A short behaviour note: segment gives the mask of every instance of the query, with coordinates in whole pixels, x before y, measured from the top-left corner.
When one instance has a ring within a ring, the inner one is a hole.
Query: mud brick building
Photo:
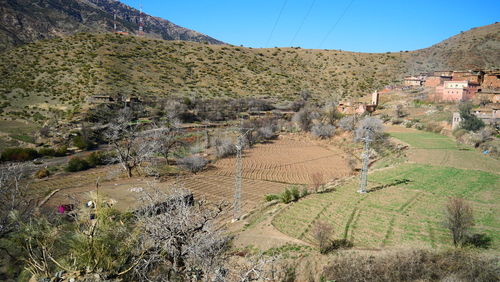
[[[497,72],[493,72],[487,73],[485,74],[483,82],[481,86],[486,89],[500,89],[500,71],[495,71]]]

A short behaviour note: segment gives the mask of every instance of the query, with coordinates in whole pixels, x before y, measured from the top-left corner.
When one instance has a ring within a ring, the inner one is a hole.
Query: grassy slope
[[[469,201],[474,208],[477,226],[474,232],[487,234],[493,240],[492,247],[496,250],[500,249],[500,219],[496,216],[500,211],[500,176],[491,172],[498,172],[499,162],[474,151],[463,151],[448,137],[416,130],[409,132],[390,132],[393,136],[399,138],[410,145],[417,155],[426,155],[424,159],[410,158],[410,160],[418,163],[400,165],[394,168],[375,171],[369,175],[369,188],[375,191],[364,195],[356,193],[358,182],[354,180],[331,193],[313,195],[290,206],[273,219],[273,223],[279,230],[291,236],[313,242],[310,229],[317,220],[324,220],[334,225],[336,238],[345,238],[353,241],[355,245],[362,247],[374,247],[412,245],[435,247],[449,246],[451,241],[447,231],[442,225],[444,204],[450,196],[462,197]],[[400,179],[410,180],[408,184],[395,184]],[[485,170],[459,169],[452,166]],[[379,190],[384,184],[389,186]],[[442,157],[437,159],[431,156]],[[428,165],[429,162],[436,165]]]
[[[309,89],[318,97],[326,98],[332,95],[357,96],[369,93],[376,88],[399,81],[406,72],[427,71],[444,68],[465,69],[476,67],[500,67],[499,24],[493,24],[468,31],[428,48],[411,52],[377,54],[359,53],[331,50],[310,50],[289,48],[256,49],[231,46],[214,46],[201,43],[158,40],[111,34],[78,34],[66,37],[39,41],[0,54],[0,114],[32,120],[42,120],[48,117],[59,118],[69,111],[78,110],[84,103],[86,97],[96,94],[126,95],[135,94],[143,97],[147,96],[156,97],[174,94],[210,97],[219,96],[265,96],[280,99],[294,99],[300,90]]]
[[[109,34],[79,34],[61,39],[40,41],[0,54],[0,94],[4,101],[10,103],[9,109],[29,110],[25,107],[69,109],[81,104],[84,98],[96,94],[137,94],[141,96],[164,96],[174,93],[185,94],[197,94],[201,96],[235,96],[250,95],[294,99],[300,90],[309,89],[318,96],[328,96],[334,93],[345,95],[360,95],[396,79],[403,66],[402,54],[370,54],[339,51],[307,50],[287,48],[259,49],[225,46],[215,46],[198,43],[164,41]]]
[[[392,186],[363,195],[356,193],[357,181],[341,187],[335,192],[313,195],[289,207],[273,219],[273,223],[279,230],[291,236],[313,242],[311,228],[316,221],[321,220],[333,224],[335,231],[335,239],[345,238],[351,240],[358,247],[375,247],[413,245],[432,247],[442,247],[451,245],[450,235],[442,225],[442,212],[448,196],[464,197],[470,202],[474,209],[477,225],[474,232],[485,233],[493,240],[491,248],[500,249],[500,222],[497,215],[500,210],[498,203],[500,176],[485,172],[416,164],[406,164],[393,169],[382,170],[370,175],[370,187],[374,188],[386,184],[390,184],[399,179],[408,179],[411,183]]]

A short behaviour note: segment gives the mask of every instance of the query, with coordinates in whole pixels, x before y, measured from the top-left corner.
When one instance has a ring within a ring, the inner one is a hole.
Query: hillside
[[[0,52],[13,47],[38,40],[73,34],[79,32],[91,32],[95,33],[112,32],[115,12],[117,16],[117,30],[136,34],[139,28],[139,11],[118,1],[112,0],[41,0],[37,1],[27,0],[0,0]],[[176,25],[166,20],[144,14],[144,30],[147,37],[170,40],[182,40],[200,42],[206,42],[214,44],[222,44],[222,42],[194,31]]]
[[[95,94],[153,96],[158,97],[176,94],[209,97],[264,96],[293,100],[300,90],[308,89],[317,97],[327,97],[333,94],[345,96],[361,95],[394,81],[404,69],[402,54],[369,54],[338,51],[310,50],[287,48],[257,49],[187,42],[179,42],[149,39],[133,36],[109,34],[79,34],[68,37],[39,41],[0,54],[0,94],[3,99],[4,110],[12,110],[23,116],[32,116],[31,111],[43,113],[50,110],[70,110],[83,104],[85,98]]]
[[[418,50],[408,53],[407,65],[408,73],[416,73],[437,70],[450,70],[489,69],[500,68],[500,23],[495,23],[490,25],[474,28],[468,31],[463,32],[428,48]]]
[[[133,36],[127,36],[110,33],[81,33],[66,37],[43,40],[0,53],[0,94],[3,99],[0,108],[2,116],[15,116],[33,120],[50,117],[49,113],[68,113],[85,105],[86,97],[98,94],[116,96],[163,97],[171,95],[185,95],[201,97],[229,97],[256,96],[290,100],[295,100],[298,92],[305,89],[310,90],[315,98],[326,99],[331,96],[354,97],[366,94],[385,85],[399,83],[403,74],[445,69],[500,68],[499,23],[467,31],[431,47],[411,52],[385,53],[357,53],[333,50],[309,50],[297,48],[282,48],[256,49],[224,45],[179,41],[169,41]]]

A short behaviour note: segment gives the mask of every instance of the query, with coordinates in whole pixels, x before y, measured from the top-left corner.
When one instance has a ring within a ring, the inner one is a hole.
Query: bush
[[[312,111],[306,108],[302,108],[299,112],[295,113],[292,119],[298,126],[302,131],[309,131],[312,125],[312,121],[314,117],[314,115]]]
[[[266,126],[258,129],[256,133],[255,139],[262,142],[263,141],[273,139],[275,136],[275,134],[273,130],[270,126]]]
[[[40,148],[38,151],[39,154],[43,156],[54,156],[56,155],[56,151],[52,148]]]
[[[460,127],[466,130],[471,131],[476,131],[484,127],[485,125],[483,121],[474,115],[470,113],[472,106],[470,103],[464,103],[459,105],[460,116],[462,120],[460,123]]]
[[[84,137],[80,135],[76,136],[72,139],[74,145],[75,146],[81,150],[89,150],[95,147],[95,144],[91,141]]]
[[[324,138],[328,138],[332,137],[335,133],[336,128],[332,125],[326,124],[317,124],[319,125],[314,125],[311,130],[312,135],[316,137],[324,139]]]
[[[2,152],[1,157],[0,156],[1,161],[27,161],[35,159],[39,157],[40,156],[38,152],[34,149],[30,148],[7,148]]]
[[[70,172],[74,172],[86,170],[90,168],[90,166],[88,162],[84,159],[82,159],[78,157],[75,157],[69,160],[66,170]]]
[[[35,177],[38,179],[40,179],[45,178],[50,176],[50,171],[48,169],[44,168],[43,168],[39,170],[35,173]]]
[[[216,139],[215,142],[216,155],[218,158],[222,158],[230,156],[235,155],[237,151],[235,146],[230,139]]]
[[[280,199],[280,195],[272,194],[267,194],[269,195],[265,195],[265,201],[269,202],[274,200],[278,200]]]
[[[458,139],[462,137],[463,136],[468,133],[466,130],[459,128],[457,129],[455,129],[452,134],[453,134],[454,137]]]
[[[285,191],[280,195],[281,197],[281,201],[286,204],[290,203],[293,199],[293,197],[291,191],[289,189],[285,189]]]
[[[443,127],[441,125],[433,123],[426,123],[424,129],[426,131],[436,133],[440,133],[442,131]]]
[[[302,198],[310,194],[309,193],[309,192],[307,188],[305,187],[304,186],[301,192],[300,197],[301,198]]]
[[[200,156],[189,156],[178,160],[177,163],[182,167],[194,173],[196,173],[202,171],[206,166],[208,164],[208,160]]]
[[[67,152],[67,148],[66,146],[62,146],[55,149],[51,148],[47,148],[45,147],[38,150],[39,155],[43,156],[47,156],[56,157],[65,156]]]
[[[86,161],[87,161],[90,167],[95,167],[99,165],[105,165],[107,160],[106,154],[100,151],[96,151],[98,152],[93,152],[86,157]]]
[[[346,131],[353,131],[356,127],[356,125],[358,121],[358,117],[355,115],[350,115],[352,116],[347,116],[340,119],[339,124],[338,122],[339,127]]]
[[[266,200],[268,196],[272,199],[276,199],[276,198],[273,197],[278,197],[277,199],[280,199],[283,203],[287,204],[293,201],[297,201],[302,197],[307,195],[308,194],[307,189],[304,188],[306,192],[302,191],[302,193],[299,191],[298,186],[294,185],[289,188],[287,188],[279,195],[266,195]]]
[[[497,256],[478,253],[459,249],[453,250],[439,251],[420,249],[409,249],[365,254],[357,252],[345,253],[341,256],[335,256],[329,264],[323,271],[322,276],[323,280],[342,281],[498,281],[498,275],[499,269]]]

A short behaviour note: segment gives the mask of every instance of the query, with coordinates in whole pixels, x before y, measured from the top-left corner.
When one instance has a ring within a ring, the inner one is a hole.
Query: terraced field
[[[246,151],[243,159],[242,210],[246,213],[263,201],[266,194],[273,194],[280,193],[291,184],[312,184],[311,175],[316,172],[322,173],[325,182],[335,178],[345,177],[351,173],[344,155],[340,150],[333,147],[327,147],[307,139],[296,139],[286,136],[267,144],[260,144]],[[88,191],[95,190],[95,182],[99,176],[100,180],[100,191],[105,195],[117,201],[117,206],[126,209],[134,205],[137,201],[137,193],[129,189],[136,187],[146,187],[149,180],[137,178],[129,179],[117,177],[119,173],[109,176],[110,172],[119,171],[119,167],[103,167],[82,172],[57,176],[32,184],[33,189],[41,191],[50,191],[56,189],[63,189],[47,204],[54,205],[65,203],[70,195],[74,198],[84,200]],[[176,182],[194,193],[197,197],[215,201],[224,201],[233,204],[235,177],[235,158],[228,158],[216,161],[211,169],[194,175],[186,175],[155,184],[161,189],[167,189]]]
[[[311,233],[312,226],[319,220],[325,221],[333,225],[336,239],[348,239],[359,247],[377,248],[387,246],[418,245],[435,248],[450,245],[451,241],[448,232],[442,225],[442,212],[448,196],[462,197],[468,200],[473,207],[476,219],[476,232],[485,234],[492,239],[492,248],[500,249],[500,220],[497,215],[500,211],[498,200],[500,196],[500,176],[486,172],[413,164],[406,164],[396,168],[379,171],[369,175],[371,192],[363,195],[356,193],[357,181],[348,184],[331,193],[312,195],[290,206],[273,219],[273,225],[285,234],[314,243]],[[401,178],[410,181],[405,184],[400,183]],[[384,185],[388,186],[380,189]]]
[[[472,147],[456,143],[452,138],[438,134],[398,127],[388,127],[388,131],[390,135],[408,144],[410,148],[407,155],[410,162],[442,166],[447,166],[465,169],[481,170],[496,173],[500,173],[500,161],[484,155]]]
[[[243,177],[247,179],[261,180],[294,184],[313,184],[312,174],[319,173],[323,175],[326,182],[331,180],[345,177],[351,174],[345,153],[338,149],[330,147],[328,148],[319,145],[307,140],[295,140],[286,136],[267,144],[260,144],[249,150],[245,154],[243,162]],[[223,176],[229,176],[234,175],[235,165],[235,158],[220,159],[215,164],[216,169],[211,172],[216,175]]]

